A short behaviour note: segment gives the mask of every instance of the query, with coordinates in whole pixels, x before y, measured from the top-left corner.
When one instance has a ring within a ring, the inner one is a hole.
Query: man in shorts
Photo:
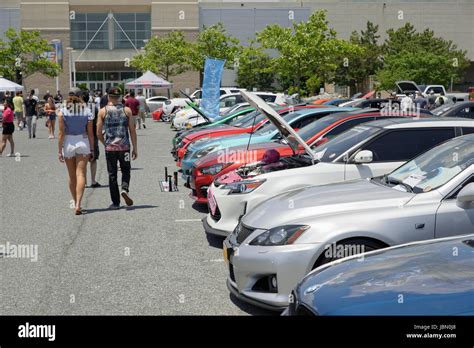
[[[133,120],[135,127],[137,124],[137,119],[138,119],[140,103],[139,102],[135,97],[135,92],[133,91],[131,91],[126,99],[125,106],[129,108],[132,112]]]
[[[24,119],[25,121],[24,112],[24,100],[22,96],[22,92],[18,91],[13,99],[14,111],[15,117],[17,121],[18,130],[22,130],[24,127]]]
[[[147,110],[146,99],[141,90],[140,90],[136,98],[139,102],[139,112],[137,122],[137,129],[141,129],[141,125],[143,124],[143,128],[146,128],[145,122]]]

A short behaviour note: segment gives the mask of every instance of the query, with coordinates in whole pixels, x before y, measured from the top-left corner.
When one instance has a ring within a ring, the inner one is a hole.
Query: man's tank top
[[[105,139],[105,147],[106,151],[130,151],[129,128],[129,121],[124,109],[123,105],[119,104],[114,106],[106,106],[106,113],[104,121]]]

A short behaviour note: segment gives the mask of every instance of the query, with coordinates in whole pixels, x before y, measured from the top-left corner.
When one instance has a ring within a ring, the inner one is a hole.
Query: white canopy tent
[[[158,88],[164,88],[168,89],[168,94],[173,85],[169,82],[150,71],[146,71],[142,76],[135,80],[125,84],[126,88],[131,89],[144,89],[146,90]]]
[[[16,92],[20,91],[24,89],[24,87],[9,80],[0,76],[0,92],[6,92],[8,91],[12,92]]]

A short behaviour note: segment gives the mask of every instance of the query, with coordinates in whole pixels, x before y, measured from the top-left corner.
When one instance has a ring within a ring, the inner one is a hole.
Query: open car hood
[[[295,153],[297,153],[300,145],[304,148],[306,153],[314,160],[318,159],[317,158],[310,148],[289,124],[271,107],[262,99],[254,93],[247,91],[241,91],[242,95],[246,101],[257,109],[264,115],[276,126],[281,134]]]
[[[208,116],[198,107],[192,103],[186,100],[187,105],[193,109],[201,116],[207,121],[209,122],[213,122],[213,119]]]
[[[405,94],[403,93],[405,93],[421,92],[417,84],[413,81],[397,81],[396,84],[399,91],[399,93]]]

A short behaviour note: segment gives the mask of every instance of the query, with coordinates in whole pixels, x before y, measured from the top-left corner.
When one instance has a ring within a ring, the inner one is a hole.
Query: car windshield
[[[300,137],[306,142],[312,137],[332,124],[337,121],[343,118],[341,115],[328,115],[314,122],[313,122],[302,128],[297,132]]]
[[[394,188],[406,190],[408,188],[415,193],[428,192],[436,189],[444,185],[462,171],[474,163],[474,141],[460,138],[449,141],[428,151],[402,166],[387,176],[385,182],[395,184]]]
[[[431,111],[433,115],[438,116],[439,116],[452,108],[454,106],[451,104],[447,104],[449,105],[443,105],[434,109]]]
[[[306,113],[303,111],[301,112],[295,111],[291,112],[287,112],[279,114],[282,116],[285,121],[291,125],[292,121],[300,117],[302,113]],[[267,135],[277,131],[277,128],[275,124],[271,123],[269,123],[259,130],[255,132],[255,134],[260,135]]]
[[[259,111],[254,111],[249,113],[245,116],[240,118],[237,118],[230,123],[228,124],[232,126],[244,128],[251,127],[254,122],[256,124],[261,121],[264,117],[265,116],[261,115]],[[256,120],[254,121],[255,116]]]
[[[370,137],[380,131],[380,128],[375,127],[361,126],[357,126],[345,132],[344,132],[327,142],[313,149],[314,154],[315,153],[317,159],[322,162],[332,162],[341,155],[343,154],[357,144],[366,139]]]

